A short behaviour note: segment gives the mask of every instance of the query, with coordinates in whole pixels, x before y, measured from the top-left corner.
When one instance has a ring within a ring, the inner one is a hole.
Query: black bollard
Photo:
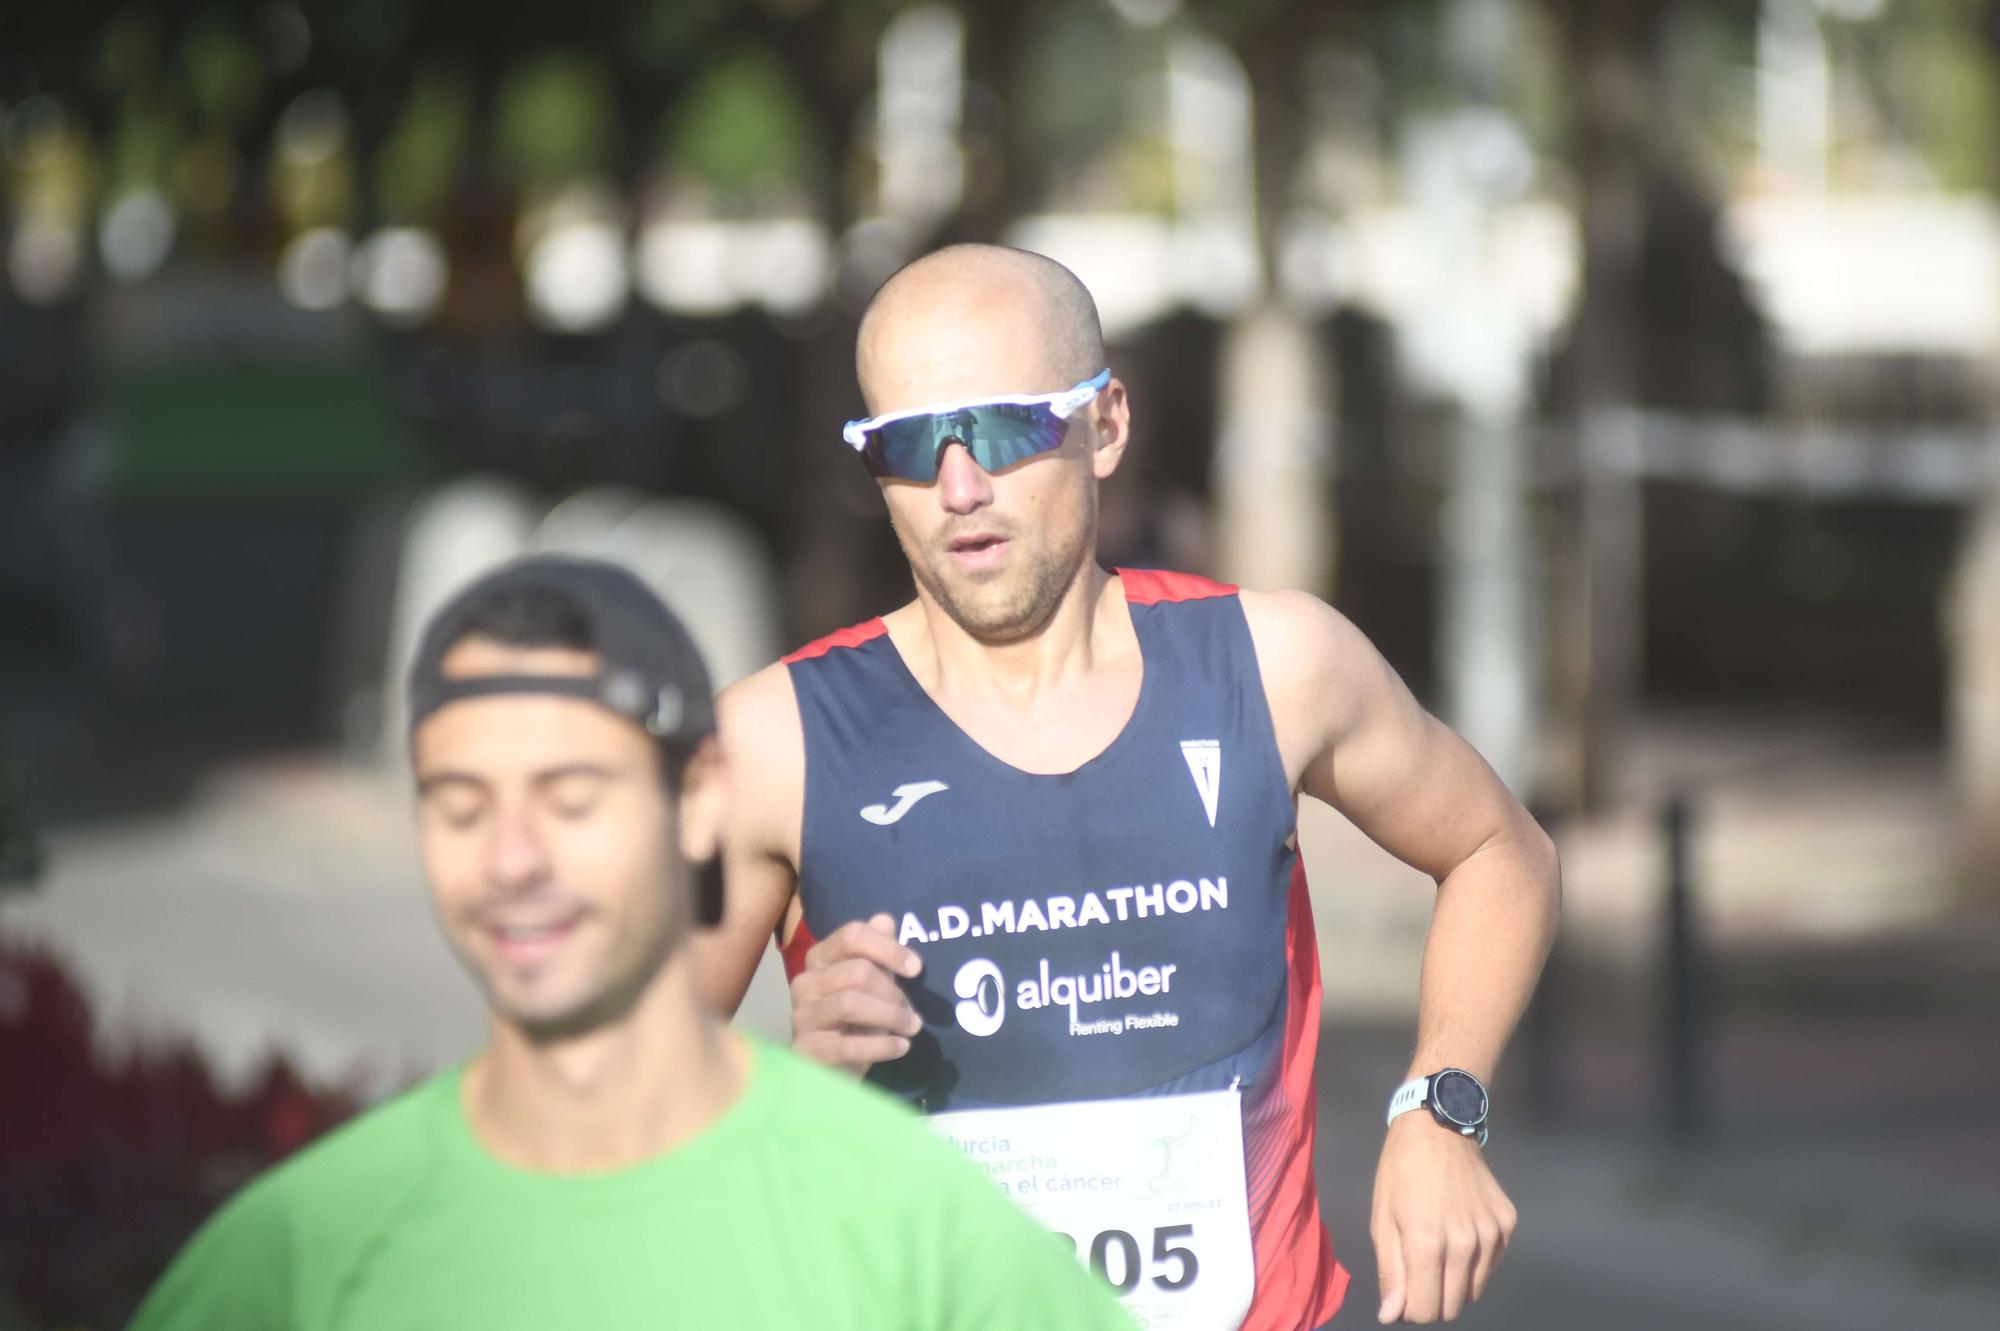
[[[31,887],[43,872],[45,856],[30,817],[25,785],[8,757],[4,746],[0,746],[0,890]]]
[[[1665,807],[1662,821],[1667,858],[1663,972],[1662,1057],[1669,1134],[1676,1140],[1688,1144],[1700,1138],[1704,1125],[1703,1044],[1703,958],[1693,897],[1690,805],[1685,793],[1675,792]]]
[[[1559,1124],[1566,1096],[1560,1025],[1563,999],[1562,948],[1560,934],[1552,946],[1525,1017],[1524,1047],[1527,1105],[1536,1122],[1548,1128]],[[1539,825],[1553,837],[1556,830],[1551,814],[1539,806],[1531,812]]]

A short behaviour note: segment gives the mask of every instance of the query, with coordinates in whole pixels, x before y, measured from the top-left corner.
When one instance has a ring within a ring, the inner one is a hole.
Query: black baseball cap
[[[715,729],[710,679],[699,652],[683,625],[658,597],[627,569],[604,561],[561,555],[534,555],[508,564],[479,578],[453,596],[427,623],[412,662],[407,685],[410,732],[438,708],[464,698],[520,693],[556,694],[592,700],[642,727],[671,748],[689,749]],[[522,591],[552,592],[582,619],[601,663],[596,675],[492,675],[447,678],[441,669],[445,653],[475,627],[475,612],[501,595]]]

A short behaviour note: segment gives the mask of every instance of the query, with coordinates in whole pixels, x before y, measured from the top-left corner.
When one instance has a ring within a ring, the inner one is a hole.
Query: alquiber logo
[[[1177,1013],[1133,1014],[1087,1022],[1079,1009],[1136,997],[1170,995],[1178,964],[1127,966],[1116,949],[1094,971],[1076,974],[1054,974],[1046,957],[1041,960],[1036,973],[1018,981],[1014,1004],[1023,1012],[1047,1008],[1066,1009],[1071,1035],[1110,1033],[1180,1024]],[[953,1011],[959,1027],[970,1035],[982,1038],[996,1033],[1004,1023],[1007,1001],[1005,978],[999,966],[988,958],[975,958],[961,965],[953,978],[953,992],[960,998]]]
[[[990,1036],[999,1030],[1005,1018],[1005,988],[1002,973],[997,963],[985,958],[974,958],[961,966],[954,977],[953,989],[960,999],[954,1010],[958,1025],[969,1034],[978,1037]]]

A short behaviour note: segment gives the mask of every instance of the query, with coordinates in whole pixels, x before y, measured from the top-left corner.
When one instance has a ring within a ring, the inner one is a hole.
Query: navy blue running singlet
[[[1247,1329],[1309,1328],[1331,1318],[1348,1283],[1321,1224],[1311,1170],[1320,977],[1303,871],[1293,843],[1295,813],[1237,589],[1182,573],[1118,571],[1144,661],[1139,700],[1126,726],[1103,752],[1065,775],[1028,774],[987,753],[948,718],[911,675],[880,619],[828,636],[787,658],[803,722],[806,770],[798,888],[804,921],[782,950],[794,975],[812,943],[846,922],[888,912],[925,967],[905,988],[925,1025],[906,1057],[873,1067],[869,1079],[931,1112],[1240,1087],[1256,1283]]]

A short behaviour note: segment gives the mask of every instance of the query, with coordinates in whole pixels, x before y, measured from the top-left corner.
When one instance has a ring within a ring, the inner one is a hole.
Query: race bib
[[[1234,1331],[1248,1311],[1255,1285],[1247,1205],[1239,1092],[1229,1091],[940,1113],[927,1119],[1036,1219],[1071,1243],[1079,1259],[1109,1283],[1140,1327],[1178,1331]]]

